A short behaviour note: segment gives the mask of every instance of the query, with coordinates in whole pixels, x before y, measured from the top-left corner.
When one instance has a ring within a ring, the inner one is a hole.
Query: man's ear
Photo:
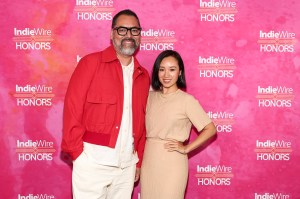
[[[113,37],[113,30],[112,28],[110,35],[110,38],[112,41]]]

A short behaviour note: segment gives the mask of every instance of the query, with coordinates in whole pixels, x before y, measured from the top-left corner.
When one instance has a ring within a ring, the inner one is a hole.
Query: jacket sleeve
[[[138,143],[137,151],[138,155],[139,161],[136,166],[137,168],[141,168],[143,157],[144,150],[146,139],[146,130],[144,127],[142,134],[142,135]]]
[[[140,168],[142,164],[143,157],[145,145],[146,139],[146,134],[145,119],[146,107],[149,91],[150,85],[150,81],[149,76],[147,72],[146,70],[147,82],[146,87],[145,89],[146,93],[144,101],[144,114],[141,116],[144,117],[144,122],[142,126],[143,126],[141,134],[141,136],[138,143],[137,150],[139,161],[136,166],[138,167],[136,168]]]
[[[82,121],[86,99],[87,93],[89,89],[92,80],[95,73],[96,64],[89,63],[86,57],[81,59],[73,73],[69,83],[64,102],[63,119],[63,135],[62,142],[61,146],[63,151],[67,152],[71,157],[74,160],[82,153],[83,149],[83,142],[82,138],[85,132],[85,128]]]

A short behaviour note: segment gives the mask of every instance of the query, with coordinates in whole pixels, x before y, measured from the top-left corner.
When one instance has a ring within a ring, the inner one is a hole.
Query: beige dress
[[[187,155],[184,155],[178,152],[168,152],[164,147],[164,143],[171,139],[183,142],[187,140],[190,134],[191,127],[192,123],[200,132],[211,121],[197,100],[192,96],[178,89],[176,92],[168,94],[163,94],[160,92],[150,92],[148,98],[146,114],[146,124],[147,138],[141,172],[141,199],[183,199],[186,187],[188,172],[188,160]]]

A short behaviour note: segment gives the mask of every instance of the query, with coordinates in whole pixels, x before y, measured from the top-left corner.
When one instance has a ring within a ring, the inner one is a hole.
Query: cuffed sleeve
[[[211,120],[206,113],[202,107],[199,103],[198,100],[193,97],[194,96],[188,95],[186,101],[186,109],[185,109],[187,117],[188,117],[192,124],[196,127],[199,132],[208,124],[212,121]]]
[[[137,151],[138,155],[139,161],[136,166],[138,167],[136,168],[141,168],[143,158],[144,150],[146,139],[146,130],[145,127],[142,133],[142,135],[138,143]]]

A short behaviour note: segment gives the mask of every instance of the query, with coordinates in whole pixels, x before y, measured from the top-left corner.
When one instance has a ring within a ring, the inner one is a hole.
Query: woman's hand
[[[168,142],[164,144],[164,148],[168,150],[170,152],[176,151],[183,154],[187,154],[186,148],[183,144],[183,143],[176,140],[172,140],[168,141]]]
[[[164,148],[171,152],[172,151],[176,151],[183,154],[186,154],[192,151],[200,146],[216,134],[216,130],[215,126],[212,121],[211,123],[210,123],[204,127],[200,134],[201,135],[198,135],[196,139],[190,143],[186,145],[183,145],[183,143],[176,140],[169,140],[166,144],[165,142]]]

